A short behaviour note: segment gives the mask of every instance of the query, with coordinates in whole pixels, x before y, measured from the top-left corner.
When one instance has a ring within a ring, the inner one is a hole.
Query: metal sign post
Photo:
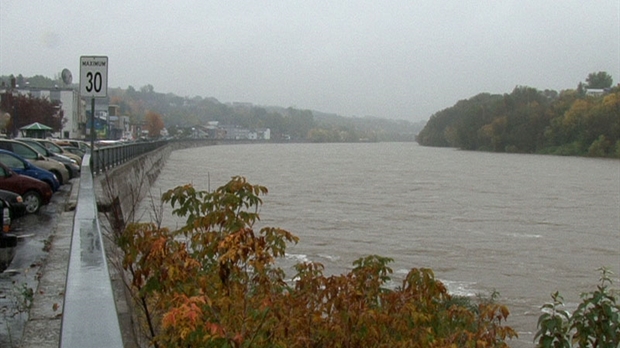
[[[83,97],[91,97],[91,155],[93,164],[97,164],[94,150],[95,130],[95,98],[106,98],[107,94],[108,56],[80,56],[80,95]]]

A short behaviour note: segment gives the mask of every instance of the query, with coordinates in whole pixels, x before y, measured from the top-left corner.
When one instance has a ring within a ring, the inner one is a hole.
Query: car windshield
[[[39,155],[36,151],[27,145],[15,142],[14,144],[13,142],[13,152],[27,159],[34,160],[38,159]]]
[[[9,154],[5,153],[0,153],[0,162],[11,168],[25,169],[25,163],[24,163],[19,159]]]
[[[63,153],[63,150],[57,145],[51,142],[46,142],[43,142],[44,146],[50,151],[57,154]]]
[[[23,141],[26,143],[36,150],[36,151],[45,156],[49,155],[48,154],[48,152],[46,148],[40,144],[36,142],[28,141]]]

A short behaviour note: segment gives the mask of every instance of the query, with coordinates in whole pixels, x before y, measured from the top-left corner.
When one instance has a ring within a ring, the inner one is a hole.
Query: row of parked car
[[[88,148],[88,144],[80,141],[35,139],[31,138],[18,138],[16,139],[0,139],[0,202],[4,232],[8,232],[12,220],[21,216],[38,212],[41,207],[49,203],[54,192],[75,177],[79,177],[82,158]]]

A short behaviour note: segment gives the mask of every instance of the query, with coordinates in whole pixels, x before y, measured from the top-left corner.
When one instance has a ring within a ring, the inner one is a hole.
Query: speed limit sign
[[[82,97],[103,98],[107,97],[107,85],[108,63],[108,56],[80,56],[80,94]]]

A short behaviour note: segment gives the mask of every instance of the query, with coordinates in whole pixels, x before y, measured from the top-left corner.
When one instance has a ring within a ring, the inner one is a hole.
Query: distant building
[[[586,95],[593,96],[598,96],[603,95],[609,91],[609,89],[586,89],[585,92]]]
[[[224,135],[224,139],[231,140],[242,140],[249,139],[248,136],[250,132],[249,130],[235,125],[223,125],[218,127],[225,132]]]
[[[128,140],[132,139],[132,128],[130,124],[130,120],[128,116],[123,116],[113,115],[109,112],[103,111],[95,111],[95,130],[97,139],[118,140]],[[88,121],[85,126],[85,133],[90,134],[91,125]],[[112,113],[116,113],[117,109],[111,108]]]
[[[94,113],[95,131],[97,135],[97,139],[113,139],[108,137],[110,133],[108,124],[111,123],[109,119],[110,113],[108,98],[95,98],[94,109]],[[84,122],[81,126],[85,138],[90,138],[90,131],[92,122],[91,115],[93,107],[91,103],[91,99],[85,99],[84,101],[85,116]]]
[[[264,128],[253,130],[251,130],[234,125],[223,125],[218,127],[219,129],[219,134],[221,134],[223,139],[234,140],[270,140],[270,128]]]
[[[205,133],[207,138],[216,139],[221,139],[225,137],[225,131],[222,130],[218,127],[219,123],[218,121],[209,121],[206,127],[202,127]]]
[[[131,134],[130,120],[129,116],[122,116],[120,113],[120,106],[112,104],[108,105],[108,112],[109,118],[108,122],[111,126],[108,138],[111,139],[133,140],[133,136]]]
[[[251,140],[270,140],[270,129],[268,128],[263,128],[252,131],[248,134],[248,139]]]

